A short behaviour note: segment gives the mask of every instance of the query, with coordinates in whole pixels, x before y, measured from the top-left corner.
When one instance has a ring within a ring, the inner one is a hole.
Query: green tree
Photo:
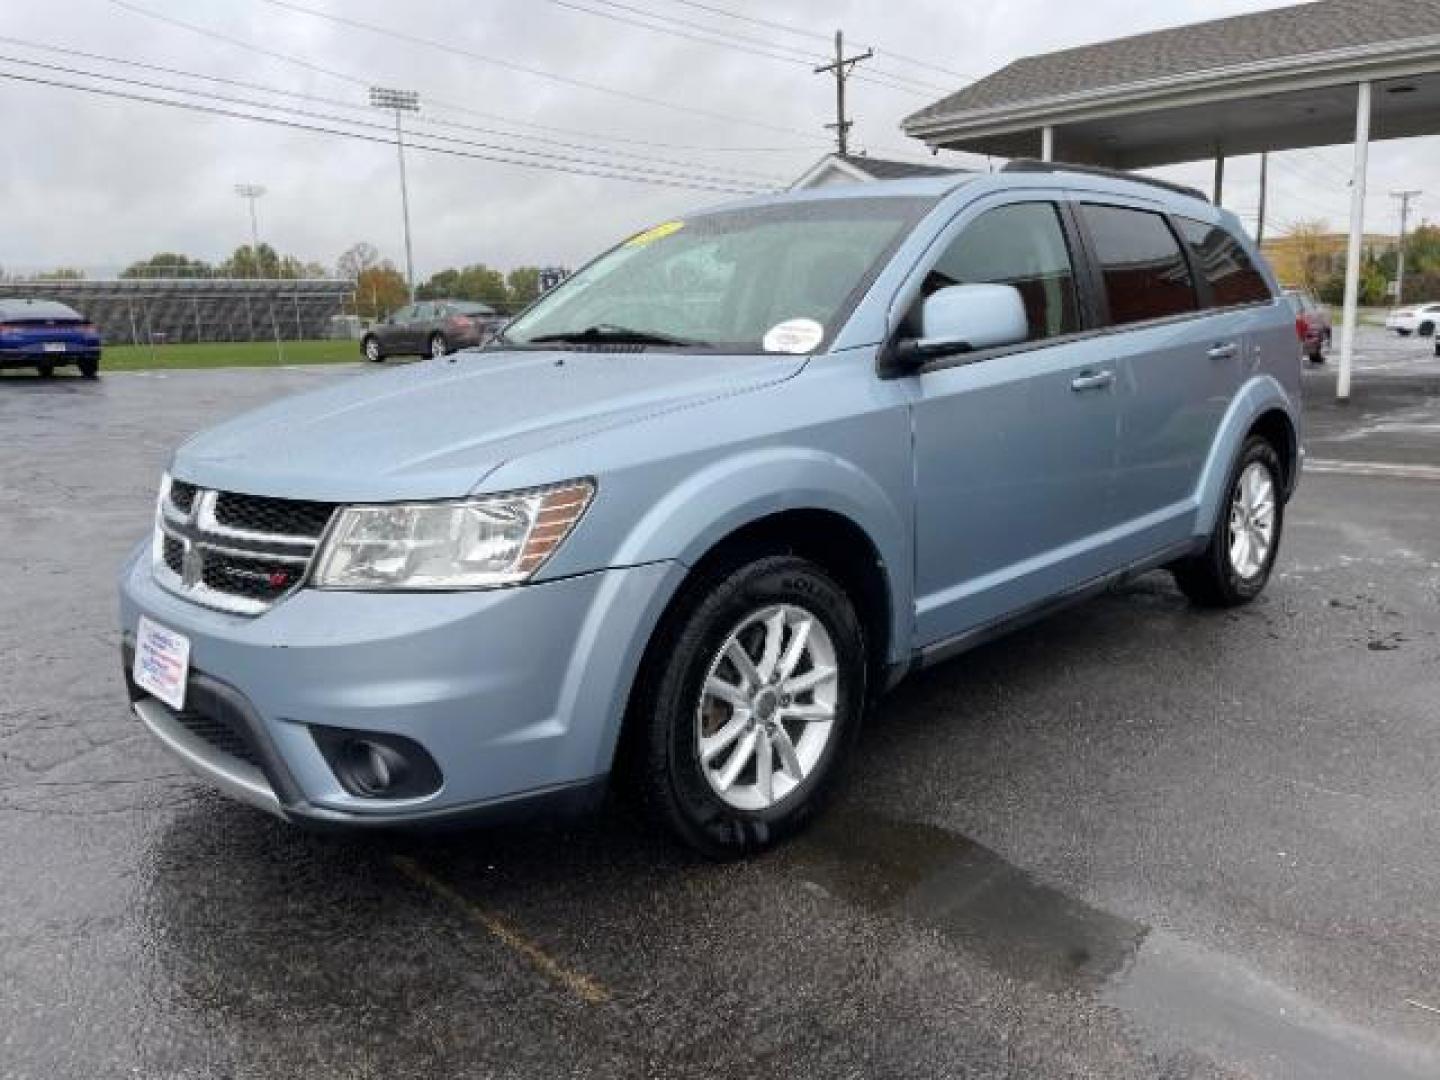
[[[86,275],[84,271],[78,268],[61,266],[51,270],[37,273],[33,275],[32,280],[43,281],[72,281],[85,279]]]
[[[121,271],[120,278],[147,278],[184,277],[188,278],[208,276],[212,270],[211,266],[203,260],[191,258],[183,254],[171,252],[161,252],[132,264]]]
[[[257,250],[246,244],[236,249],[217,269],[219,276],[237,278],[253,278],[294,280],[308,277],[307,264],[293,255],[280,255],[269,245],[262,242]]]
[[[507,277],[507,297],[511,304],[517,309],[534,301],[540,295],[539,282],[540,268],[535,266],[520,266],[511,270]]]
[[[1413,273],[1417,275],[1432,273],[1440,273],[1440,227],[1424,222],[1406,238],[1406,268],[1407,276]]]
[[[476,301],[497,305],[504,304],[508,298],[504,276],[499,271],[480,264],[474,264],[461,269],[450,268],[437,272],[416,289],[416,299],[459,299]]]

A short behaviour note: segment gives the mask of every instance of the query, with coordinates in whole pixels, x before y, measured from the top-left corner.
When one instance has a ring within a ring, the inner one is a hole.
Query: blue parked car
[[[101,337],[96,327],[67,305],[54,301],[34,299],[0,299],[0,368],[33,367],[44,377],[51,376],[57,366],[74,364],[84,377],[93,378],[98,374],[101,354]]]
[[[120,577],[125,668],[137,716],[180,759],[231,795],[295,822],[379,827],[589,805],[614,776],[683,840],[716,857],[758,850],[797,830],[835,789],[868,707],[903,676],[1132,575],[1165,566],[1196,604],[1243,605],[1266,586],[1300,470],[1300,378],[1293,313],[1236,219],[1187,189],[1067,167],[1020,163],[1002,172],[822,189],[746,201],[655,226],[621,243],[530,307],[491,347],[334,384],[233,419],[182,444],[162,481],[153,537],[133,553]]]

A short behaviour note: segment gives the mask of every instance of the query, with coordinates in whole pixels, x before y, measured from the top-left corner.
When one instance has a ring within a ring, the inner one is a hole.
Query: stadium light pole
[[[400,179],[406,262],[406,275],[408,299],[414,301],[414,274],[404,148],[402,117],[404,113],[419,113],[419,92],[372,86],[369,91],[370,104],[375,107],[392,111],[394,115]]]
[[[257,273],[256,277],[263,277],[263,266],[260,258],[257,207],[258,200],[265,195],[267,190],[264,186],[253,184],[237,184],[234,189],[236,194],[248,201],[251,227],[252,249]]]

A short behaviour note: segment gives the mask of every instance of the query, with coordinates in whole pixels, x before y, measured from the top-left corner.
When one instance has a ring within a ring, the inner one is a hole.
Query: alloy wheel
[[[1263,462],[1252,461],[1244,470],[1238,480],[1230,509],[1228,547],[1230,566],[1241,579],[1250,580],[1260,574],[1266,566],[1274,543],[1276,496],[1274,477]]]
[[[696,744],[702,772],[715,794],[730,807],[751,811],[769,809],[792,794],[818,765],[834,731],[840,689],[835,644],[818,617],[794,604],[776,604],[753,612],[731,631],[709,665],[696,712]]]

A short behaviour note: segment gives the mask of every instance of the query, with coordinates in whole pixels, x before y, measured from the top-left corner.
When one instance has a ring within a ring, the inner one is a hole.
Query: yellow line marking
[[[547,977],[588,1004],[597,1005],[609,1002],[611,995],[605,987],[587,975],[571,970],[550,956],[539,946],[509,926],[505,921],[476,904],[408,857],[394,856],[391,862],[402,874],[460,910],[504,945],[521,956]]]

